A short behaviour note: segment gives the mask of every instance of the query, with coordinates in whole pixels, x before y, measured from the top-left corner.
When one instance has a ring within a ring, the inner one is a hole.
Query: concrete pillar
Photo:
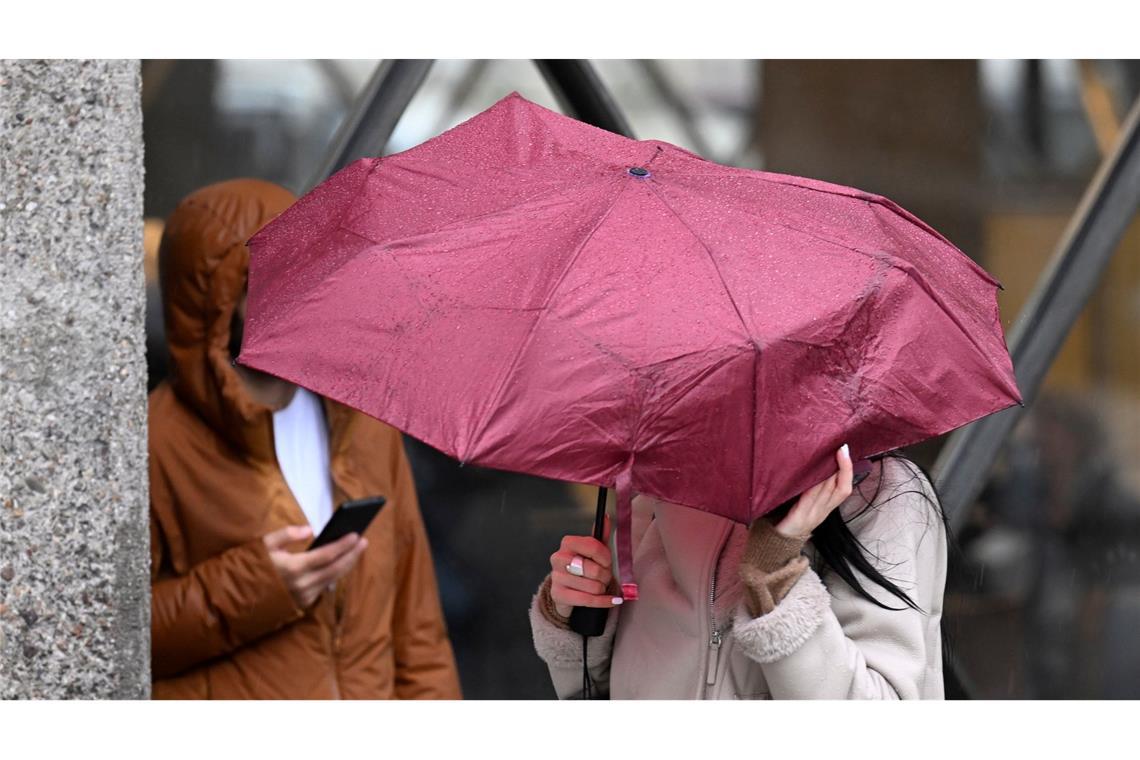
[[[138,61],[0,61],[0,698],[146,698],[149,693],[149,611],[142,211],[143,177],[139,66]]]

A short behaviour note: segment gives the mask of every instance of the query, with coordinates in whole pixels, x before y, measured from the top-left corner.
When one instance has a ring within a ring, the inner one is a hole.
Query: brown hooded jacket
[[[150,395],[149,430],[152,579],[152,665],[154,698],[459,698],[458,677],[441,610],[429,548],[399,432],[334,402],[323,402],[329,430],[330,467],[336,503],[377,494],[389,501],[367,530],[368,547],[348,575],[307,610],[298,609],[271,562],[261,536],[285,526],[308,524],[276,462],[271,409],[252,401],[232,365],[229,346],[232,317],[245,289],[248,259],[245,240],[295,200],[285,189],[257,180],[235,180],[209,186],[186,197],[167,222],[160,257],[166,328],[174,374]]]

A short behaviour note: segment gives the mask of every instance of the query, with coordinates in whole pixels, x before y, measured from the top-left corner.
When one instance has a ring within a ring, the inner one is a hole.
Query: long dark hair
[[[935,498],[931,499],[920,483],[909,489],[898,488],[898,492],[882,502],[876,503],[883,483],[881,472],[872,495],[865,497],[867,505],[856,514],[845,518],[837,508],[813,531],[811,541],[821,562],[850,586],[857,594],[884,609],[900,611],[906,607],[891,607],[872,596],[855,575],[855,570],[900,600],[908,607],[917,611],[922,611],[907,593],[886,577],[871,563],[869,550],[861,544],[848,527],[848,523],[862,514],[873,505],[878,508],[895,499],[907,494],[917,494],[927,501],[946,530],[946,536],[950,535],[949,527],[935,491]],[[930,484],[929,488],[933,491],[933,480],[925,468],[896,450],[873,458],[882,468],[887,458],[897,459],[914,474],[906,483],[913,482],[924,476]],[[790,509],[798,497],[793,497],[773,512],[780,515]],[[857,484],[854,492],[863,494]]]

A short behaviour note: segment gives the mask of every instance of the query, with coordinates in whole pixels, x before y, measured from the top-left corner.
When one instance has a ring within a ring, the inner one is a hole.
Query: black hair
[[[884,609],[900,611],[906,608],[888,606],[870,594],[856,576],[856,571],[900,600],[908,607],[917,611],[922,611],[908,594],[880,572],[870,560],[870,553],[851,532],[848,523],[861,515],[874,504],[874,508],[880,508],[891,500],[907,494],[917,494],[927,501],[945,528],[948,538],[951,532],[935,491],[933,500],[919,482],[913,489],[901,490],[882,502],[876,503],[884,480],[880,473],[873,493],[868,497],[864,494],[867,505],[855,515],[845,518],[838,509],[833,510],[813,532],[811,542],[821,562],[850,586],[857,594]],[[932,492],[933,480],[922,466],[897,451],[893,451],[875,458],[882,469],[887,458],[899,459],[914,474],[907,484],[924,475]],[[793,497],[773,511],[778,514],[791,508],[798,497]],[[856,485],[854,490],[861,494],[860,486]]]

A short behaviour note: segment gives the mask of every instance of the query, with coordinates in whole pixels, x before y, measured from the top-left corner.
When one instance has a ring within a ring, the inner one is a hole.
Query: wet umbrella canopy
[[[718,165],[665,142],[630,140],[544,109],[515,94],[437,138],[400,154],[355,162],[307,195],[252,239],[248,312],[241,362],[362,410],[463,461],[571,481],[618,487],[619,527],[627,520],[630,494],[636,491],[747,522],[833,473],[835,448],[846,442],[856,460],[929,438],[1020,401],[999,321],[995,280],[931,228],[882,197],[818,181]],[[624,583],[631,564],[618,543]]]

